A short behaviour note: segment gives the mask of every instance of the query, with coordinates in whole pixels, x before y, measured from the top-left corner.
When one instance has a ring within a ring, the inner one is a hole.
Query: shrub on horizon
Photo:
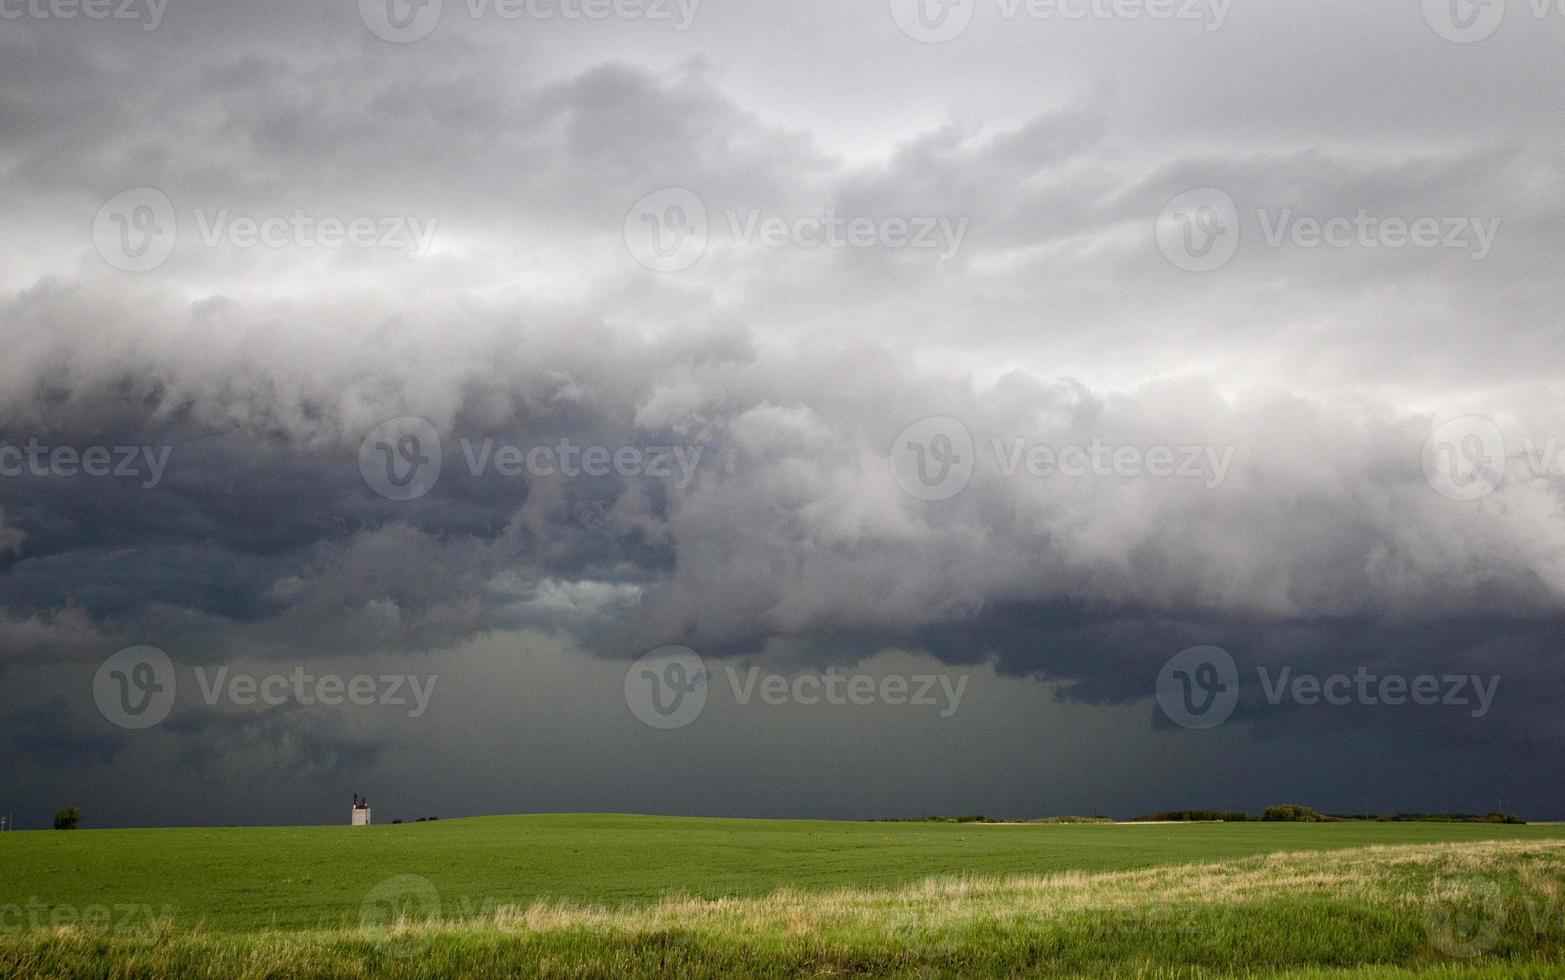
[[[1264,812],[1261,819],[1268,822],[1332,822],[1338,819],[1321,814],[1309,807],[1290,804],[1284,804],[1268,807]]]

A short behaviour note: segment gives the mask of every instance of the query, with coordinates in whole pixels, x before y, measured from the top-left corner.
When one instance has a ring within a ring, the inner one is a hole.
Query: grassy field
[[[692,820],[605,816],[528,816],[375,827],[43,832],[0,835],[0,975],[425,976],[476,973],[553,976],[1042,975],[1182,976],[1275,975],[1565,976],[1565,827],[1433,824],[961,825]]]

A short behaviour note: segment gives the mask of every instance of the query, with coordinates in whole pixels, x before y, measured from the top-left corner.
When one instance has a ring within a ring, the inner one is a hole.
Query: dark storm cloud
[[[1465,741],[1535,763],[1565,742],[1557,705],[1565,472],[1526,472],[1518,440],[1565,434],[1550,351],[1558,348],[1565,169],[1548,81],[1561,62],[1536,58],[1559,25],[1514,23],[1485,46],[1450,46],[1405,11],[1283,3],[1241,12],[1211,38],[1101,26],[976,22],[968,36],[933,48],[902,38],[884,9],[738,3],[704,11],[689,35],[650,35],[630,25],[487,24],[454,11],[426,41],[398,46],[373,37],[352,7],[286,4],[175,7],[156,32],[115,32],[109,24],[9,23],[0,41],[0,333],[0,442],[170,451],[157,479],[22,475],[0,479],[0,672],[10,693],[44,706],[7,715],[30,758],[86,764],[113,756],[115,744],[51,698],[49,665],[86,667],[129,642],[157,643],[184,665],[462,654],[503,635],[621,662],[665,643],[686,643],[715,660],[824,667],[903,650],[1048,686],[1060,710],[1136,711],[1139,732],[1161,663],[1186,645],[1221,644],[1243,667],[1499,673],[1502,705],[1484,723],[1369,709],[1320,714],[1241,699],[1235,723],[1274,747],[1296,737],[1370,731],[1408,750]],[[349,730],[318,710],[189,714],[174,722],[178,762],[217,775],[241,763],[333,773],[395,765],[411,750],[386,730]],[[203,245],[199,227],[215,213],[261,216],[300,210],[331,216],[399,215],[433,223],[428,254]],[[967,237],[945,261],[912,251],[744,247],[729,236],[748,211],[789,219],[841,215],[965,220]],[[1264,241],[1281,214],[1324,220],[1361,214],[1498,221],[1493,250],[1315,249]],[[472,474],[467,453],[483,441],[529,446],[701,447],[692,479]],[[1443,419],[1492,415],[1515,441],[1509,479],[1485,501],[1456,503],[1435,493],[1421,467],[1425,440]],[[1007,447],[1091,445],[1209,449],[1210,480],[1038,477],[1002,471]],[[706,206],[712,238],[700,263],[677,275],[650,274],[627,250],[622,227],[635,200],[662,187],[688,187]],[[1154,222],[1169,199],[1199,186],[1223,189],[1240,209],[1243,245],[1226,268],[1192,276],[1159,255]],[[102,262],[87,231],[108,197],[144,185],[170,196],[180,229],[168,263],[139,276]],[[899,432],[930,415],[960,419],[979,453],[972,484],[950,500],[922,502],[899,489],[887,461]],[[419,500],[385,500],[359,474],[361,441],[383,421],[424,417],[442,438],[442,479]],[[506,726],[501,705],[429,740],[449,753]],[[606,730],[601,710],[552,744],[564,759]],[[520,659],[496,655],[467,679],[476,700]],[[819,57],[777,43],[779,16]],[[661,792],[633,780],[628,809]]]
[[[787,363],[703,361],[636,346],[624,354],[645,366],[635,377],[605,355],[579,376],[546,382],[554,395],[502,388],[488,372],[451,379],[462,395],[444,428],[446,477],[426,499],[402,503],[378,498],[358,475],[358,446],[336,406],[244,403],[253,418],[304,418],[308,434],[228,432],[181,440],[158,487],[122,486],[48,476],[14,485],[13,524],[23,535],[3,583],[17,612],[41,613],[71,602],[106,624],[152,623],[178,647],[209,634],[249,650],[429,649],[455,645],[488,628],[533,625],[513,596],[555,581],[631,587],[639,599],[604,610],[581,638],[620,658],[669,642],[760,656],[771,641],[802,640],[868,655],[885,645],[916,642],[953,663],[996,657],[1004,670],[1077,681],[1085,695],[1143,698],[1144,685],[1101,686],[1173,644],[1222,641],[1226,621],[1323,624],[1343,637],[1387,617],[1402,631],[1464,617],[1534,617],[1554,612],[1552,549],[1529,532],[1527,506],[1551,481],[1501,490],[1515,510],[1455,509],[1427,485],[1419,460],[1429,421],[1390,413],[1350,419],[1334,407],[1262,391],[1230,404],[1202,385],[1172,384],[1111,396],[1013,374],[989,389],[902,372],[887,356],[842,359],[830,372]],[[583,444],[636,445],[695,434],[708,453],[698,481],[678,490],[665,481],[509,479],[464,471],[482,439],[548,446],[564,431]],[[1040,478],[1001,469],[1008,445],[1085,446],[1096,438],[1118,445],[1209,446],[1225,468],[1195,482]],[[952,501],[927,506],[898,490],[884,459],[901,424],[935,409],[967,418],[982,462],[973,486]],[[214,419],[229,412],[224,391],[195,396],[178,414]],[[96,517],[119,508],[140,516],[123,523]],[[527,412],[570,390],[573,403]],[[136,428],[100,427],[117,440]]]
[[[64,699],[57,696],[35,707],[22,710],[4,720],[7,741],[22,758],[46,765],[64,767],[90,766],[112,762],[122,745],[122,739],[112,735],[90,731],[91,726],[81,718],[73,716]]]
[[[588,411],[551,411],[509,427],[472,424],[460,413],[453,424],[466,445],[451,440],[444,463],[453,475],[427,500],[404,504],[375,496],[360,474],[357,446],[343,441],[327,451],[264,432],[137,428],[136,423],[159,409],[129,402],[119,425],[82,432],[29,429],[11,440],[19,447],[159,447],[169,454],[154,486],[141,475],[126,478],[24,474],[6,481],[15,546],[0,567],[0,596],[10,609],[46,611],[69,605],[102,623],[152,630],[172,643],[211,642],[215,634],[325,653],[373,643],[395,648],[449,645],[483,628],[511,622],[490,579],[501,573],[568,577],[650,575],[669,562],[669,548],[658,527],[668,490],[613,477],[540,489],[537,481],[463,472],[486,440],[551,447],[566,433],[584,445],[614,445],[612,430]],[[220,645],[198,654],[204,659],[226,655]]]
[[[351,773],[373,766],[383,751],[395,749],[394,739],[357,735],[334,715],[311,712],[290,704],[242,714],[212,711],[186,713],[169,723],[168,729],[181,738],[177,761],[201,773],[228,772],[234,758],[241,758],[259,774],[297,778],[302,775]]]

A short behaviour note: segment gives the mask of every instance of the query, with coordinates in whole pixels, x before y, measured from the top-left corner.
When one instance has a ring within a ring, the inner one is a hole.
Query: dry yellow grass
[[[504,931],[558,932],[572,930],[640,934],[673,930],[721,934],[836,935],[872,930],[881,932],[957,930],[974,926],[1055,920],[1086,911],[1123,911],[1180,906],[1230,906],[1313,894],[1362,902],[1416,905],[1484,899],[1495,883],[1484,875],[1502,861],[1537,903],[1559,910],[1565,889],[1565,842],[1543,841],[1370,847],[1342,851],[1283,853],[1238,862],[1168,866],[1112,873],[1062,873],[1039,876],[933,879],[892,890],[845,889],[823,894],[784,889],[766,897],[707,899],[674,896],[644,908],[614,909],[546,901],[523,907],[503,906],[476,920],[403,925],[439,929],[463,929],[482,926]],[[1432,879],[1432,889],[1407,890],[1408,880]]]

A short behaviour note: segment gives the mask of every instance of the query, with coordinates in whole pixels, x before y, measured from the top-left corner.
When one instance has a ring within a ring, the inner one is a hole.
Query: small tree
[[[74,803],[56,812],[53,821],[53,827],[57,830],[73,830],[78,828],[81,818],[81,813]]]
[[[1334,819],[1321,814],[1309,807],[1289,804],[1270,806],[1263,813],[1262,820],[1270,822],[1329,822]]]

